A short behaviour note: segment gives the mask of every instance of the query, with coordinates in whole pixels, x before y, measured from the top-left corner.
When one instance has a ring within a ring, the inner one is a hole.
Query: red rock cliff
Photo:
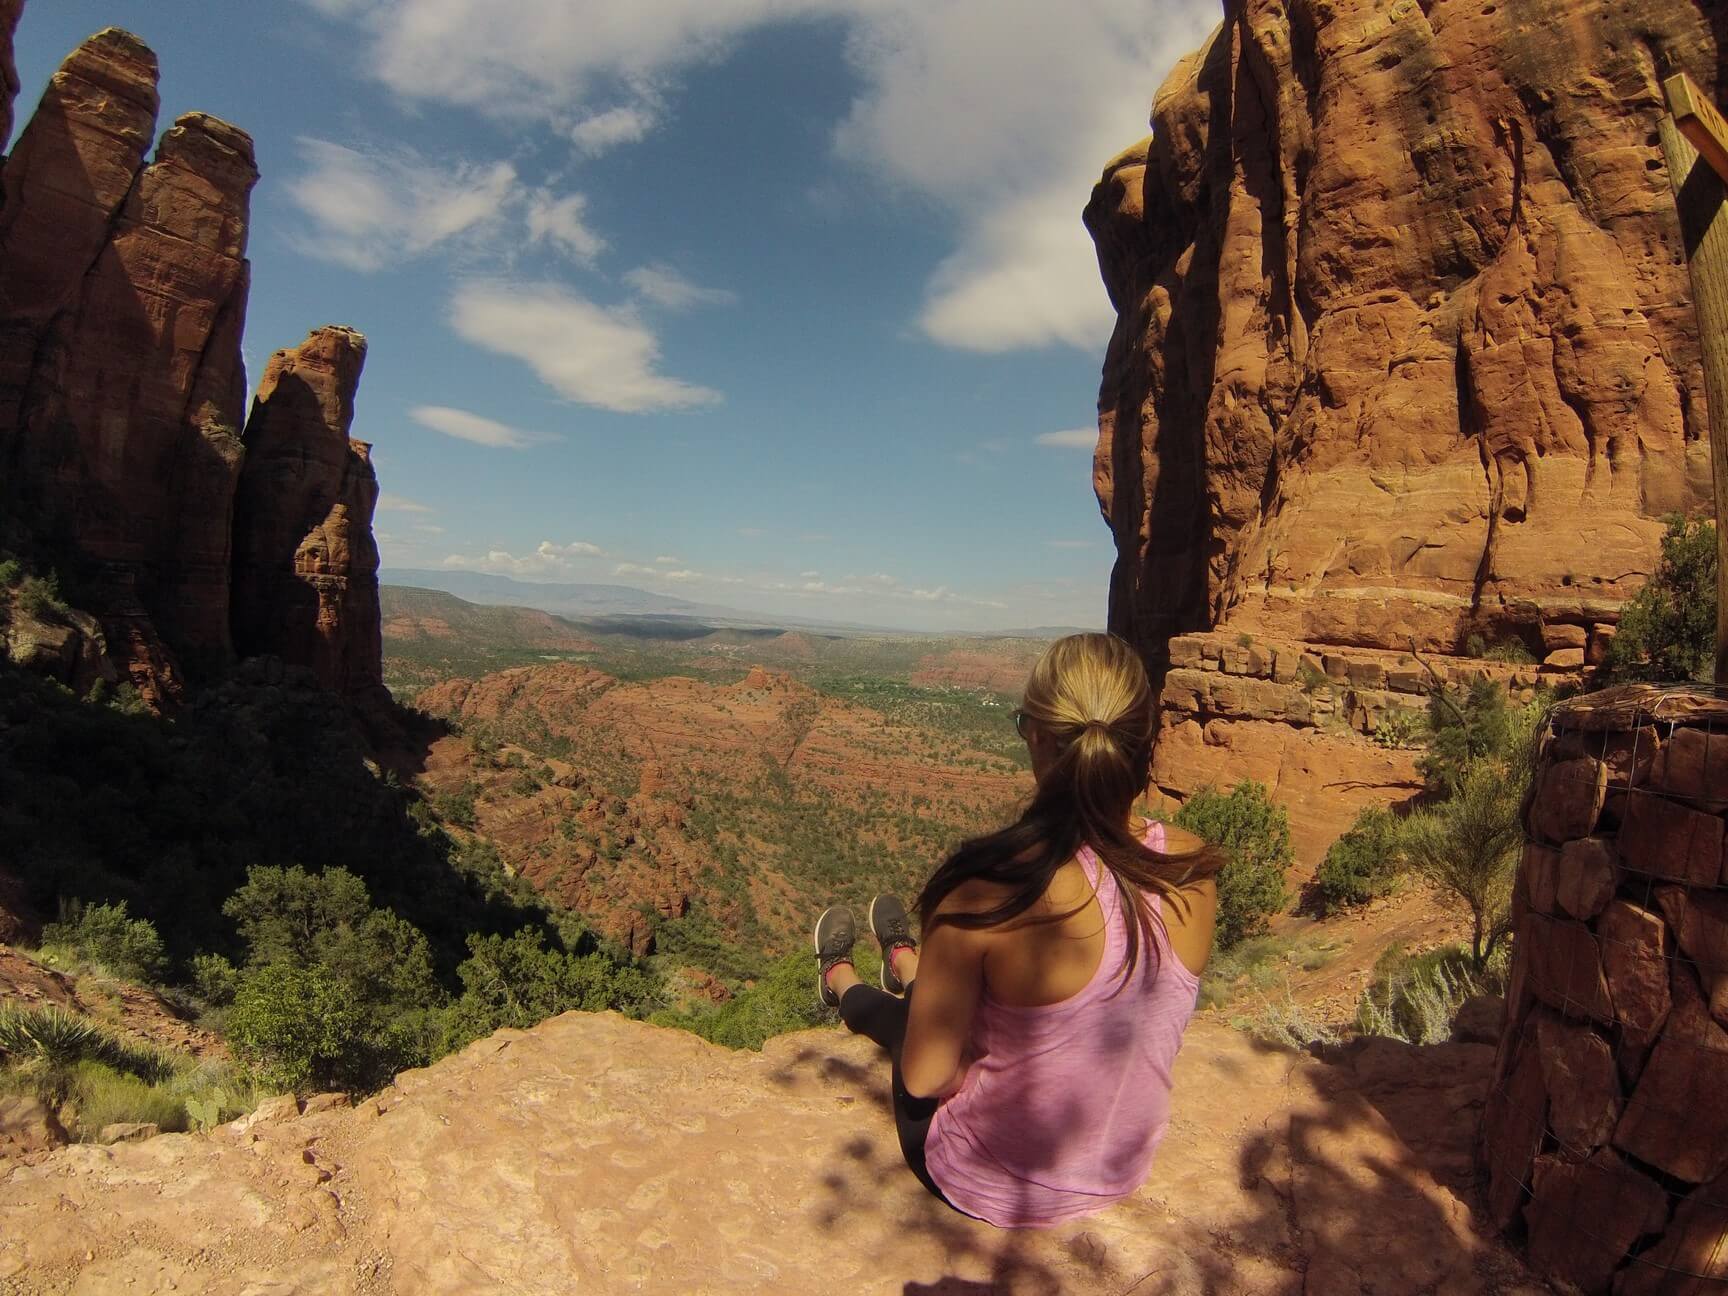
[[[1657,142],[1661,77],[1679,68],[1710,85],[1718,62],[1710,25],[1693,5],[1551,0],[1512,5],[1465,0],[1228,0],[1222,27],[1170,75],[1155,99],[1152,136],[1110,162],[1085,214],[1119,320],[1104,366],[1094,484],[1118,545],[1109,623],[1170,674],[1165,696],[1176,737],[1160,759],[1159,782],[1181,793],[1225,767],[1221,752],[1247,747],[1257,776],[1297,775],[1287,794],[1383,797],[1409,773],[1366,767],[1364,741],[1401,702],[1395,673],[1413,700],[1423,674],[1409,651],[1459,656],[1471,635],[1516,642],[1550,670],[1573,671],[1605,645],[1623,603],[1653,569],[1663,515],[1709,505],[1707,414],[1678,228]]]
[[[313,669],[327,687],[353,695],[382,689],[381,628],[377,574],[379,558],[370,527],[379,490],[366,443],[347,438],[366,349],[365,337],[351,329],[329,326],[313,331],[300,346],[274,353],[258,389],[244,435],[246,453],[234,518],[234,642],[241,655],[269,653]]]
[[[260,443],[282,490],[282,462],[300,455],[308,478],[278,505],[298,510],[288,563],[305,539],[304,574],[344,589],[332,602],[321,596],[310,639],[293,608],[268,609],[268,598],[303,594],[278,580],[259,550],[279,539],[254,508],[241,535],[250,558],[238,577],[232,561],[246,383],[240,348],[250,279],[246,250],[250,192],[258,177],[250,137],[225,122],[192,112],[167,129],[146,165],[158,108],[156,56],[134,36],[110,28],[86,40],[58,70],[0,173],[0,544],[53,564],[76,602],[100,618],[112,654],[147,698],[161,702],[228,666],[236,655],[232,624],[243,628],[242,653],[273,652],[314,667],[335,688],[362,688],[379,682],[376,556],[368,529],[376,486],[362,449],[352,464],[347,435],[363,343],[351,334],[353,358],[336,366],[340,397],[300,399],[311,377],[294,377],[295,391],[259,403]],[[9,51],[22,0],[0,0],[0,90],[8,115],[17,83]],[[313,517],[313,500],[333,491],[338,500]],[[236,580],[244,614],[230,615]],[[284,380],[274,367],[265,384],[274,391]]]

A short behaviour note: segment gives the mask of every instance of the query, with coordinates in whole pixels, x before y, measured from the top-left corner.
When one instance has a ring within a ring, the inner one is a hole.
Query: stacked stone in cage
[[[1488,1206],[1495,1225],[1525,1239],[1532,1267],[1590,1293],[1643,1296],[1728,1292],[1728,856],[1724,850],[1728,789],[1728,698],[1634,686],[1580,698],[1555,710],[1523,811],[1527,842],[1513,891],[1515,937],[1506,1022],[1482,1133]]]

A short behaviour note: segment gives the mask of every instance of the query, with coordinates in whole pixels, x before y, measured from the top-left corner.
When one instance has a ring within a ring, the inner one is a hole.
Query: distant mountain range
[[[1079,631],[1082,627],[1043,627],[990,631],[923,631],[755,612],[728,606],[696,602],[628,586],[609,584],[527,582],[496,574],[442,569],[384,569],[378,573],[381,585],[440,591],[476,604],[530,608],[569,618],[648,617],[699,620],[732,627],[795,628],[838,633],[887,633],[912,637],[1019,638],[1051,639]]]

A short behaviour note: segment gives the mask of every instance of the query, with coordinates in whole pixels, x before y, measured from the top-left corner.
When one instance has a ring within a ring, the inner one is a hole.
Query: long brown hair
[[[1145,899],[1148,891],[1181,905],[1178,889],[1193,879],[1214,875],[1224,863],[1220,853],[1208,847],[1178,853],[1148,848],[1128,826],[1132,806],[1147,784],[1157,716],[1148,678],[1136,652],[1119,637],[1097,633],[1069,636],[1052,643],[1036,664],[1026,685],[1021,709],[1027,721],[1055,740],[1055,757],[1018,820],[1004,828],[961,844],[936,870],[915,901],[924,932],[943,921],[969,929],[993,928],[1025,914],[1045,893],[1055,872],[1089,845],[1111,875],[1121,897],[1128,942],[1124,980],[1134,972],[1143,939],[1157,960],[1154,925],[1162,922]],[[1008,888],[1010,895],[995,907],[978,912],[937,914],[938,907],[958,887],[974,878]],[[1039,921],[1062,921],[1078,909]]]

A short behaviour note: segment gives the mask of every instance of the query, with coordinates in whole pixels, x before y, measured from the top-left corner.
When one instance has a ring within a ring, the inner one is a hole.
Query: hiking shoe
[[[881,949],[882,955],[881,982],[883,989],[895,994],[904,994],[906,987],[894,970],[892,956],[893,949],[902,947],[916,952],[917,943],[912,937],[908,916],[902,902],[894,895],[882,894],[873,898],[869,910],[869,920],[872,932]]]
[[[850,908],[844,905],[830,906],[820,915],[814,930],[814,946],[818,962],[819,996],[822,1003],[830,1007],[838,1008],[839,998],[830,988],[827,982],[827,972],[838,964],[852,962],[852,950],[856,937],[855,923]]]

